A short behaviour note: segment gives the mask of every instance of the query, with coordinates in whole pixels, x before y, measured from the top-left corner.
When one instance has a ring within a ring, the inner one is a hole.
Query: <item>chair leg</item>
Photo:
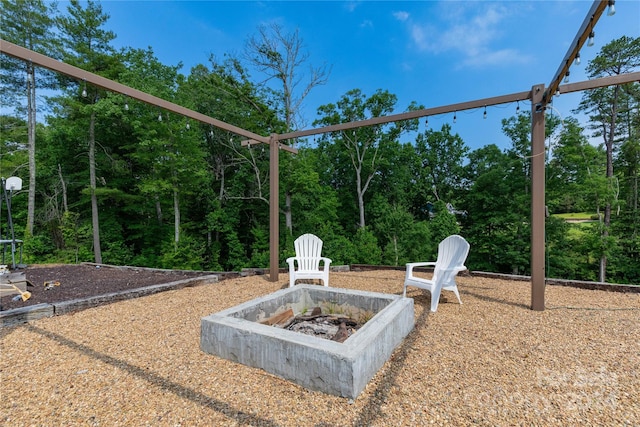
[[[455,294],[460,304],[462,304],[462,302],[457,287],[454,287],[452,290]]]
[[[436,312],[437,310],[438,305],[441,292],[441,288],[438,286],[436,286],[431,293],[431,312]]]

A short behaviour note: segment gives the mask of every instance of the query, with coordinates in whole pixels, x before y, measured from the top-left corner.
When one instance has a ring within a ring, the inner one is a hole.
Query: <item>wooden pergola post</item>
[[[269,142],[270,152],[270,157],[269,161],[270,167],[270,197],[269,201],[270,221],[270,281],[274,282],[278,281],[279,271],[279,147],[280,144],[276,134],[271,134]]]
[[[531,94],[532,104],[531,116],[532,120],[531,178],[532,184],[531,209],[531,309],[537,311],[543,311],[545,307],[545,219],[546,215],[545,202],[545,108],[542,102],[544,94],[544,84],[533,86]]]

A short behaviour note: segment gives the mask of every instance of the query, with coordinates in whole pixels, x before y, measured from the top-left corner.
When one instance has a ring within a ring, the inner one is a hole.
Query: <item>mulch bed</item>
[[[31,297],[25,301],[13,301],[13,295],[0,298],[0,310],[6,310],[44,303],[54,303],[73,300],[149,286],[167,283],[206,275],[206,273],[196,271],[143,269],[131,267],[118,267],[88,264],[79,264],[73,265],[62,264],[58,265],[30,266],[23,270],[17,270],[13,272],[24,272],[26,279],[34,286],[28,286],[27,291],[31,292]],[[46,288],[45,282],[56,281],[61,285]]]

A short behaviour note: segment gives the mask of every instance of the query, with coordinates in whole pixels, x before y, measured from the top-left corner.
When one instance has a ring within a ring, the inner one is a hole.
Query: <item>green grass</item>
[[[576,213],[572,213],[554,214],[553,216],[560,218],[566,219],[581,220],[590,220],[592,216],[597,215],[596,212],[589,213],[587,212],[578,212]]]

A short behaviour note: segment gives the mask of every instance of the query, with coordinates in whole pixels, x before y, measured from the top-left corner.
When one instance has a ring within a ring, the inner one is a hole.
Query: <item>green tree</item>
[[[115,38],[115,34],[102,28],[110,17],[103,12],[99,3],[89,0],[84,9],[78,0],[71,0],[67,10],[68,15],[60,17],[59,25],[65,50],[63,60],[67,63],[101,75],[108,78],[115,78],[121,69],[118,59],[109,43]],[[76,107],[81,115],[88,118],[86,138],[88,149],[89,171],[89,190],[91,202],[94,258],[96,263],[102,263],[102,254],[100,236],[99,214],[97,190],[96,159],[96,121],[101,108],[100,101],[107,96],[104,91],[94,87],[88,86],[84,83],[80,87],[81,92]]]
[[[470,153],[465,175],[468,190],[465,199],[465,206],[468,213],[466,217],[461,218],[466,237],[473,249],[469,254],[469,265],[473,265],[475,269],[516,274],[526,274],[529,265],[530,227],[530,198],[524,191],[526,178],[522,166],[523,160],[512,152],[502,152],[493,144]]]
[[[355,251],[355,258],[353,262],[357,263],[375,265],[380,265],[382,257],[382,252],[378,245],[377,240],[373,232],[366,228],[361,227],[357,231],[353,240],[353,244]]]
[[[226,241],[227,237],[219,228],[201,230],[211,237],[210,256],[225,266],[227,256],[233,257],[228,261],[234,265],[247,262],[234,259],[240,252],[235,249],[238,242],[246,247],[243,252],[250,253],[261,245],[262,234],[251,232],[253,226],[268,229],[268,192],[269,150],[263,145],[245,147],[241,145],[241,138],[226,131],[206,126],[198,126],[200,134],[206,145],[205,157],[209,173],[208,192],[208,206],[204,207],[207,212],[212,209],[223,209],[225,215],[238,215],[244,224],[252,224],[251,227],[238,224],[238,230],[231,240]],[[284,128],[275,111],[265,101],[258,87],[250,80],[247,72],[238,60],[229,57],[220,63],[212,56],[208,66],[200,64],[192,69],[190,74],[180,89],[181,98],[188,106],[202,113],[257,133],[272,132],[281,132]],[[205,224],[219,226],[221,222],[205,222]]]
[[[450,211],[445,203],[440,201],[435,204],[434,215],[432,219],[429,222],[430,233],[433,241],[439,243],[447,237],[451,235],[460,233],[460,227],[458,224],[456,216]]]
[[[4,177],[15,176],[28,162],[27,136],[24,130],[28,127],[25,120],[7,115],[0,115],[0,175]]]
[[[604,179],[604,171],[606,158],[603,150],[590,144],[583,132],[584,130],[575,118],[569,117],[564,119],[564,123],[557,142],[551,147],[549,160],[547,168],[547,204],[551,213],[579,212],[584,211],[595,211],[599,212],[606,194],[606,183]]]
[[[55,87],[55,82],[50,72],[44,70],[37,76],[35,67],[30,61],[22,61],[2,55],[0,79],[1,86],[0,99],[3,105],[17,105],[19,112],[26,107],[27,119],[27,140],[29,173],[27,219],[26,229],[28,236],[33,234],[36,198],[36,115],[37,111],[36,100],[36,87],[47,88]],[[37,52],[54,57],[58,57],[58,49],[55,38],[51,37],[52,29],[57,13],[56,4],[38,0],[1,0],[0,5],[0,16],[2,16],[2,25],[0,25],[0,38]],[[17,101],[22,93],[26,98],[26,106]]]
[[[276,22],[269,25],[262,25],[258,27],[258,34],[249,38],[246,44],[245,55],[249,63],[267,76],[265,83],[272,94],[275,101],[276,109],[283,120],[286,131],[292,131],[304,126],[304,119],[302,115],[302,106],[305,99],[313,89],[326,83],[330,71],[325,64],[318,67],[310,66],[308,76],[302,71],[302,67],[308,62],[309,54],[303,50],[304,45],[298,29],[289,34],[285,33],[282,27]],[[280,186],[284,191],[285,213],[285,225],[291,234],[293,229],[292,210],[292,193],[296,183],[290,179],[290,174],[283,174],[280,178]],[[285,156],[281,161],[283,170],[290,170],[296,159],[291,156]]]
[[[325,150],[334,175],[329,179],[337,186],[345,186],[354,190],[358,209],[358,228],[366,227],[365,215],[365,196],[370,187],[372,181],[378,174],[382,165],[389,161],[388,149],[402,133],[417,128],[417,120],[411,120],[391,124],[371,126],[324,134],[319,144],[320,150]],[[389,114],[394,111],[397,97],[387,91],[378,90],[375,94],[367,98],[358,88],[348,92],[335,104],[329,104],[319,107],[318,112],[322,117],[313,124],[318,125],[335,125],[341,123],[368,119]],[[413,103],[409,108],[417,108]]]
[[[307,233],[314,233],[323,225],[339,228],[338,216],[339,204],[336,192],[329,186],[321,185],[320,175],[315,169],[318,162],[317,151],[311,148],[301,147],[296,162],[292,162],[287,173],[292,184],[292,201],[291,206],[296,221],[292,224],[296,235],[301,235]]]
[[[131,147],[131,155],[141,169],[147,172],[141,176],[137,185],[145,200],[154,202],[157,226],[163,227],[164,211],[173,212],[172,252],[184,251],[194,249],[193,257],[199,257],[200,251],[199,243],[190,244],[191,239],[184,245],[180,244],[189,225],[186,205],[191,197],[201,192],[201,188],[208,182],[209,176],[207,172],[205,143],[200,130],[192,127],[189,121],[177,115],[142,106],[134,111],[147,119],[133,121],[133,129],[137,137],[136,147]],[[184,105],[189,103],[191,92],[179,72],[181,65],[167,66],[160,63],[151,49],[143,50],[128,49],[124,53],[124,60],[128,70],[122,73],[121,79],[133,86],[158,97]],[[165,259],[184,259],[170,254]],[[147,208],[152,209],[151,204],[147,203]],[[165,246],[164,251],[170,246]]]
[[[631,90],[627,85],[638,85],[636,83],[625,85],[618,85],[596,89],[584,92],[579,106],[576,111],[589,114],[590,127],[593,131],[592,137],[602,137],[606,152],[606,176],[608,187],[602,228],[602,246],[603,250],[600,260],[599,281],[605,281],[607,274],[607,263],[610,245],[606,243],[610,241],[609,237],[611,223],[612,207],[618,205],[619,185],[618,179],[614,173],[614,155],[621,142],[628,138],[628,127],[618,125],[631,113],[624,108],[628,103],[626,98]],[[636,70],[640,65],[640,38],[632,38],[624,36],[603,46],[600,52],[586,67],[586,71],[589,78],[594,78],[624,74]]]
[[[614,162],[614,167],[617,171],[620,180],[621,202],[621,211],[616,217],[612,218],[612,231],[617,237],[617,244],[614,255],[611,260],[611,269],[616,272],[615,281],[626,283],[640,284],[640,209],[639,202],[640,192],[639,185],[640,161],[640,111],[638,107],[640,103],[640,84],[624,85],[626,103],[623,108],[626,112],[621,123],[626,129],[623,133],[627,135],[625,140],[620,144],[620,148]]]
[[[424,205],[431,200],[440,201],[456,204],[455,196],[462,187],[463,173],[463,163],[469,150],[460,136],[451,134],[451,128],[450,124],[444,124],[440,131],[428,130],[423,134],[419,133],[416,139],[415,151],[420,163],[416,173],[416,186],[419,190],[417,203]]]
[[[406,249],[410,248],[413,244],[419,244],[419,242],[411,242],[407,240],[414,225],[414,218],[404,206],[397,204],[391,205],[382,197],[374,197],[372,210],[375,214],[374,229],[380,237],[378,241],[383,249],[383,260],[384,264],[397,266],[402,263],[406,263]]]

